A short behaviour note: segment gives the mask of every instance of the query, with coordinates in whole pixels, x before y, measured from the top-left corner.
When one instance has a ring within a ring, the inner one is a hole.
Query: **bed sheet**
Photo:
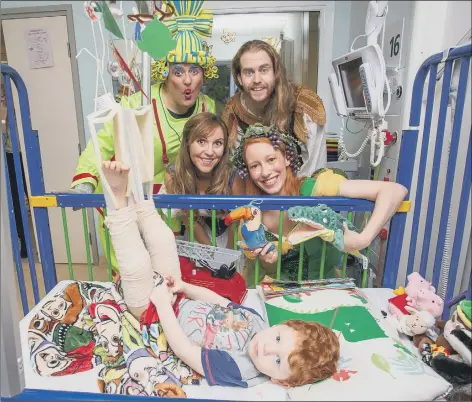
[[[97,382],[98,374],[100,368],[95,368],[89,371],[67,376],[57,377],[50,377],[40,376],[34,372],[30,360],[30,354],[28,348],[28,326],[34,316],[47,301],[49,296],[55,295],[62,290],[73,281],[61,281],[34,308],[19,323],[25,379],[25,388],[45,390],[100,393]],[[200,386],[192,385],[184,385],[183,388],[186,393],[188,398],[221,400],[252,401],[262,400],[283,401],[287,400],[287,393],[283,388],[268,381],[257,386],[247,389],[232,387],[230,392],[228,392],[228,387],[209,386],[204,379]],[[263,305],[256,290],[249,290],[243,305],[254,309],[264,316],[265,316]],[[107,287],[107,283],[99,282],[92,282]]]
[[[48,299],[48,295],[53,295],[59,292],[73,281],[60,281],[52,291],[20,321],[20,332],[26,387],[32,389],[42,389],[64,391],[87,392],[99,393],[97,382],[99,368],[73,375],[60,377],[42,377],[35,373],[30,362],[30,354],[28,348],[28,327],[31,320],[34,315]],[[234,388],[229,393],[227,387],[209,386],[204,379],[200,386],[188,385],[183,386],[188,398],[204,399],[244,400],[271,400],[282,401],[287,400],[287,393],[282,387],[266,382],[250,389]],[[388,299],[394,296],[393,290],[386,288],[377,289],[373,288],[363,289],[370,302],[380,310],[388,311]],[[263,303],[255,289],[250,289],[243,304],[258,311],[262,316],[266,317]],[[416,348],[406,337],[402,337],[402,344],[414,353],[418,354]],[[101,282],[95,282],[103,286],[108,284]]]

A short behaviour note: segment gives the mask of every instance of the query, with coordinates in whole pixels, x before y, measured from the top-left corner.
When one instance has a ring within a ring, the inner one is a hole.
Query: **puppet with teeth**
[[[233,222],[243,219],[244,223],[240,226],[239,233],[243,240],[238,241],[239,247],[248,258],[252,259],[256,258],[252,252],[256,249],[265,247],[269,242],[266,240],[264,226],[262,223],[262,213],[260,209],[251,203],[249,205],[240,207],[234,210],[225,217],[225,223],[228,227]],[[276,245],[272,243],[268,251],[272,251],[276,249]]]

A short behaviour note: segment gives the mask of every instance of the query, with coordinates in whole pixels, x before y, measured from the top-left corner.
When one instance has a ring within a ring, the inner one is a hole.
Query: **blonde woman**
[[[231,172],[229,165],[228,132],[225,123],[215,114],[204,112],[193,117],[184,125],[182,142],[175,163],[167,168],[165,175],[165,185],[161,189],[159,194],[203,195],[207,194],[216,195],[226,195],[231,194],[231,188],[234,176]],[[195,214],[196,220],[194,224],[194,238],[198,243],[211,245],[212,230],[211,219],[211,210],[197,210]],[[232,237],[223,220],[224,214],[220,213],[217,215],[216,230],[216,246],[232,248]],[[186,228],[185,239],[189,238],[188,211],[173,210],[172,216],[181,215]]]

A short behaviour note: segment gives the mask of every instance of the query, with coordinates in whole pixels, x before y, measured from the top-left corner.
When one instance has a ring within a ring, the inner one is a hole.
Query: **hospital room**
[[[1,231],[0,400],[10,401],[142,401],[160,398],[194,401],[472,401],[472,144],[471,97],[472,16],[471,1],[289,1],[135,0],[121,1],[12,0],[0,2],[1,38]]]

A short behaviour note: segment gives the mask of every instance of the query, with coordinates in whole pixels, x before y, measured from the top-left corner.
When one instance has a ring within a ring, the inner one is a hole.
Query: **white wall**
[[[303,24],[302,26],[303,14],[299,12],[288,13],[283,12],[279,13],[230,14],[226,15],[215,15],[212,33],[212,37],[207,41],[209,45],[213,45],[212,52],[217,61],[223,61],[230,62],[240,47],[246,42],[255,39],[261,39],[265,37],[272,37],[279,39],[282,32],[284,33],[284,37],[289,38],[294,41],[294,60],[302,60]],[[302,67],[301,63],[295,63],[295,69],[294,76],[296,81],[301,82],[302,76]],[[220,39],[225,30],[234,34],[234,42],[226,43]],[[244,19],[244,24],[240,23]]]

